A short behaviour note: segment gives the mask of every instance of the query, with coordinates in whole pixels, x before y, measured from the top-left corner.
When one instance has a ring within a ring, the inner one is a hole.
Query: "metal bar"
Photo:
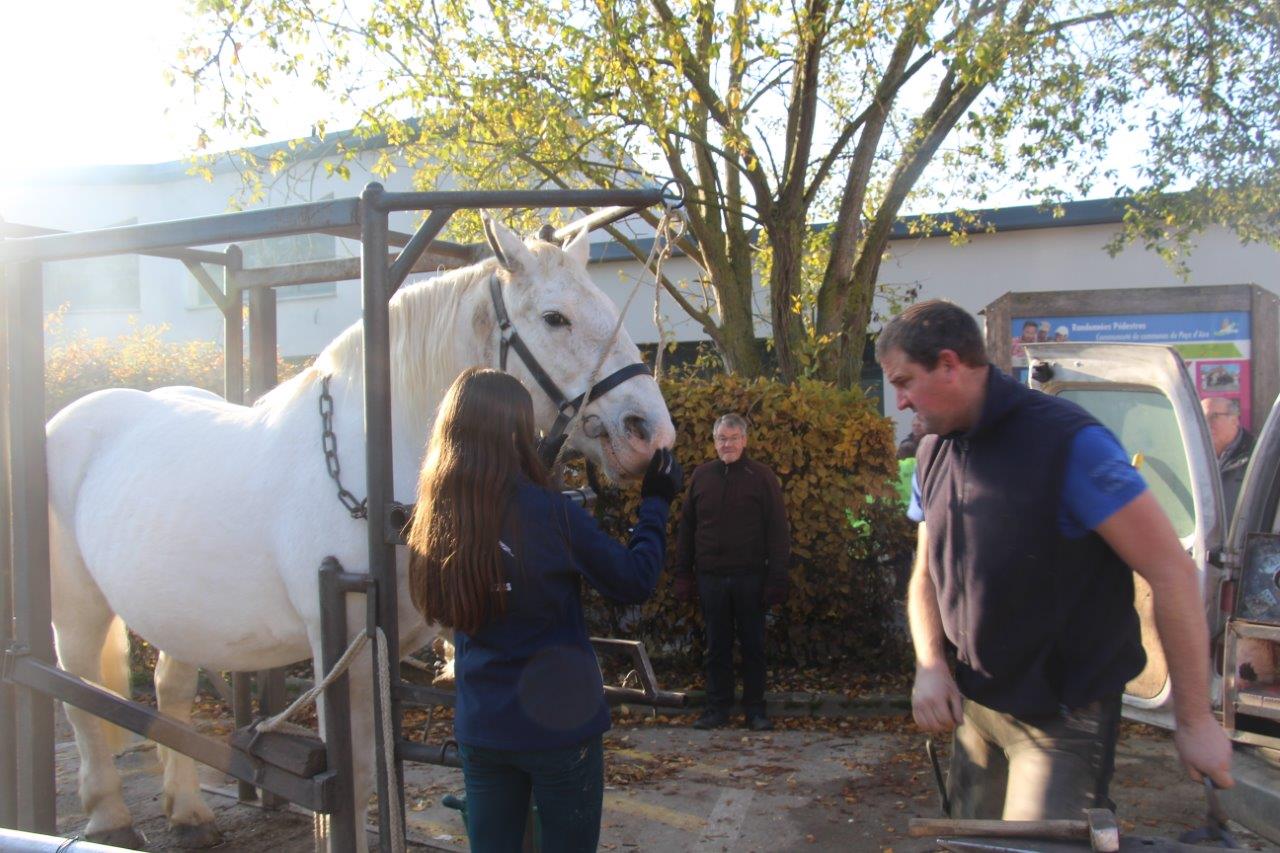
[[[409,243],[403,248],[390,269],[388,276],[388,291],[393,292],[399,288],[418,260],[427,249],[435,238],[444,228],[455,211],[453,208],[439,208],[432,211],[415,233]]]
[[[553,235],[558,241],[573,236],[582,229],[595,230],[611,224],[634,214],[641,210],[646,209],[649,205],[641,206],[617,206],[600,209],[586,216],[570,222],[554,231]]]
[[[242,404],[245,400],[243,352],[243,319],[242,312],[243,298],[239,282],[243,261],[243,255],[240,246],[228,246],[226,264],[224,268],[224,288],[227,300],[222,310],[224,321],[224,395],[228,402]]]
[[[232,245],[227,248],[223,274],[223,302],[220,306],[224,320],[224,396],[229,402],[240,404],[245,403],[245,390],[243,356],[243,298],[239,280],[243,266],[243,252],[240,246]],[[237,729],[247,728],[253,722],[252,677],[250,673],[237,672],[232,674],[234,724]],[[258,789],[251,781],[239,780],[237,784],[238,800],[245,802],[257,802]]]
[[[149,707],[131,702],[55,667],[23,654],[11,658],[9,676],[13,682],[83,709],[107,721],[139,734],[240,780],[254,782],[314,811],[329,812],[333,805],[332,793],[335,783],[331,774],[321,774],[311,779],[304,779],[265,763],[231,747],[227,742],[209,737]]]
[[[249,391],[247,402],[252,403],[276,386],[278,379],[277,350],[277,302],[275,290],[257,289],[248,293],[249,313]],[[259,671],[256,676],[259,696],[259,715],[270,718],[287,707],[284,668]],[[264,789],[260,793],[262,806],[266,809],[280,809],[287,805],[286,800]]]
[[[448,241],[434,240],[429,248],[435,253],[463,261],[465,265],[475,262],[489,252],[485,243],[465,244]],[[341,237],[358,240],[362,234],[358,226],[344,228],[330,229],[317,229],[322,232]],[[388,229],[388,242],[389,246],[402,247],[407,245],[412,238],[412,234]]]
[[[399,687],[399,696],[404,703],[416,706],[439,706],[454,707],[456,700],[456,695],[454,691],[421,685],[402,681]]]
[[[644,645],[641,641],[612,638],[591,638],[591,642],[598,655],[601,651],[625,653],[629,656],[641,686],[640,690],[613,686],[605,686],[606,699],[612,704],[629,703],[651,705],[657,707],[684,707],[688,701],[685,693],[659,690],[656,676]]]
[[[605,685],[604,689],[606,701],[611,705],[626,704],[658,707],[681,708],[687,706],[687,695],[683,693],[659,690],[655,690],[651,693],[646,690]]]
[[[387,254],[388,216],[382,202],[384,191],[382,185],[370,182],[361,194],[362,248],[362,273],[366,446],[368,511],[367,524],[369,569],[376,586],[376,622],[385,634],[391,661],[399,660],[395,547],[387,543],[385,535],[387,508],[393,497],[391,398],[391,379],[389,345],[389,298]],[[381,725],[376,725],[380,838],[385,846],[392,836],[390,797],[397,796],[403,806],[403,772],[398,757],[394,762],[394,791],[388,790],[384,737]],[[392,737],[401,731],[401,709],[397,694],[399,683],[398,667],[390,666],[392,696],[389,709]],[[384,713],[380,691],[374,691],[376,720]]]
[[[0,651],[7,649],[13,640],[12,631],[13,606],[12,589],[10,490],[10,464],[9,423],[11,411],[8,387],[7,326],[5,318],[0,316]],[[0,679],[0,827],[15,827],[17,822],[17,764],[16,696],[13,686]],[[6,312],[9,306],[0,294],[0,312]],[[17,270],[0,268],[0,279],[7,273],[15,275]]]
[[[149,256],[174,259],[190,263],[207,263],[222,265],[225,261],[225,253],[217,251],[172,247],[141,252],[137,253]],[[62,230],[4,222],[0,219],[0,238],[9,238],[28,237],[70,233]]]
[[[268,718],[284,710],[287,706],[283,669],[258,670],[256,677],[259,701],[259,715],[264,718]],[[288,801],[264,787],[260,792],[261,802],[264,809],[278,810],[286,806]]]
[[[448,751],[451,743],[435,745],[403,740],[397,742],[397,760],[457,768],[462,768],[462,762],[454,744],[453,752]]]
[[[249,291],[249,402],[255,401],[276,386],[278,382],[277,314],[277,297],[275,291],[270,289],[256,289]]]
[[[241,288],[246,290],[264,287],[275,287],[324,282],[354,281],[360,278],[362,266],[361,258],[345,258],[245,269],[238,279]],[[460,259],[434,252],[427,252],[415,264],[411,272],[433,272],[440,269],[455,269],[465,265]],[[395,258],[389,255],[389,262]]]
[[[0,263],[41,260],[58,260],[144,252],[156,249],[170,249],[175,246],[204,245],[313,232],[358,222],[359,200],[351,198],[173,221],[116,227],[91,231],[14,239],[0,242]]]
[[[658,188],[644,189],[530,190],[502,191],[444,191],[397,193],[383,193],[376,202],[378,209],[386,211],[424,210],[444,207],[461,208],[539,208],[620,206],[645,207],[662,203],[664,199],[663,189]]]
[[[13,830],[0,829],[0,849],[8,853],[70,853],[119,853],[123,848],[98,844],[82,839],[70,840],[64,837],[30,833]]]
[[[324,735],[329,770],[335,771],[338,784],[330,820],[330,850],[356,849],[356,833],[363,831],[362,807],[355,803],[351,785],[354,767],[351,740],[351,722],[348,675],[344,673],[324,691],[325,704]],[[326,674],[332,670],[347,647],[348,627],[346,613],[346,594],[338,582],[342,571],[336,559],[329,557],[323,563],[319,572],[321,623],[321,672]]]
[[[253,720],[252,697],[252,685],[250,673],[236,672],[232,674],[234,726],[237,730],[246,728],[252,724]],[[239,800],[243,802],[256,802],[258,798],[257,787],[250,782],[244,781],[237,781],[237,795]]]
[[[10,508],[12,528],[14,639],[36,659],[52,664],[54,657],[51,616],[47,470],[46,466],[42,283],[40,264],[21,264],[5,290],[9,375]],[[16,697],[18,790],[17,801],[18,829],[50,833],[56,830],[54,759],[53,705],[49,698],[30,690],[19,690]],[[0,251],[12,241],[2,241]]]
[[[229,303],[228,298],[201,264],[193,261],[183,261],[184,265],[217,307],[221,310],[225,311]]]

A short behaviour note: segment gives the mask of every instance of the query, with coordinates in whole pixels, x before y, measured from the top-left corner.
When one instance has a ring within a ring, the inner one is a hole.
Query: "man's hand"
[[[1208,715],[1191,724],[1178,724],[1174,734],[1174,740],[1180,759],[1194,781],[1200,782],[1206,774],[1217,788],[1233,788],[1234,781],[1230,771],[1232,758],[1232,745],[1225,732],[1215,718]]]
[[[926,733],[945,733],[951,731],[963,721],[962,697],[951,673],[945,665],[928,667],[917,667],[912,693],[912,709],[915,722]]]
[[[696,595],[696,583],[692,574],[681,574],[674,575],[672,588],[674,597],[679,601],[685,602],[692,601]]]

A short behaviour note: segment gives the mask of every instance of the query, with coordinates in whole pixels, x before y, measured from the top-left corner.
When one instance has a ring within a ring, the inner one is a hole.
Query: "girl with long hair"
[[[471,369],[459,376],[441,404],[421,473],[415,513],[409,536],[411,599],[427,620],[455,629],[455,735],[463,760],[470,848],[479,853],[520,851],[531,793],[540,811],[543,851],[594,851],[598,843],[603,794],[602,734],[611,726],[599,668],[588,639],[580,598],[581,580],[620,603],[641,603],[653,593],[664,561],[666,525],[670,502],[680,487],[682,472],[669,449],[657,450],[644,476],[638,520],[626,547],[605,535],[589,515],[551,488],[535,450],[532,400],[526,389],[511,376],[494,370]]]

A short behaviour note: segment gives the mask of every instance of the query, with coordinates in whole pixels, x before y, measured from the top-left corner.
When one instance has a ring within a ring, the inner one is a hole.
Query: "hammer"
[[[1119,828],[1114,814],[1108,809],[1084,809],[1085,820],[1071,820],[1063,819],[1022,821],[914,818],[909,821],[909,835],[913,837],[937,836],[1039,839],[1075,841],[1088,841],[1092,850],[1098,853],[1116,853],[1120,848]]]

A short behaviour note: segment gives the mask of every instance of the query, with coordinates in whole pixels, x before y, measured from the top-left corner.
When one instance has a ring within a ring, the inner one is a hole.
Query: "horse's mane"
[[[389,305],[390,325],[390,351],[394,395],[405,393],[416,399],[406,400],[416,409],[428,398],[438,399],[464,366],[455,364],[453,341],[460,331],[470,331],[470,317],[459,323],[458,310],[464,296],[476,283],[485,279],[496,262],[490,261],[455,270],[404,286],[392,297]],[[324,348],[311,367],[264,395],[255,405],[273,408],[286,405],[323,376],[362,377],[363,321],[357,320]]]

